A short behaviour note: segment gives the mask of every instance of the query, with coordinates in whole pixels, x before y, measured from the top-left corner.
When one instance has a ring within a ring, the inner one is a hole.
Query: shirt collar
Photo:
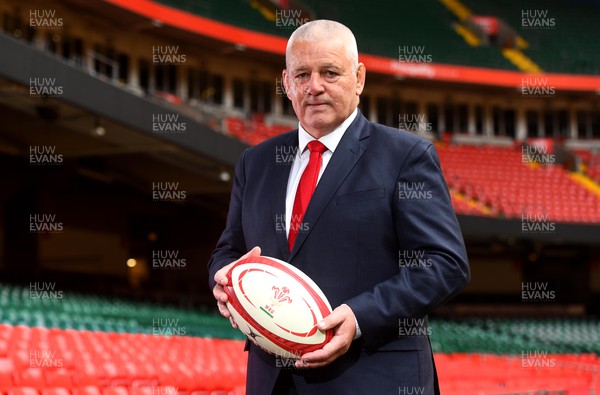
[[[335,129],[331,132],[324,136],[318,140],[325,145],[329,151],[334,152],[344,134],[347,129],[357,116],[358,110],[359,109],[355,109],[351,115]],[[303,153],[306,148],[308,143],[316,139],[312,136],[304,129],[299,122],[299,130],[298,134],[299,140],[299,154]]]

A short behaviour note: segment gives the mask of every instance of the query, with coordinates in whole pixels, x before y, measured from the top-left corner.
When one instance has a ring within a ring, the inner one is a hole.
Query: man
[[[282,369],[276,358],[249,342],[247,394],[360,394],[437,393],[437,380],[426,325],[426,315],[465,287],[469,279],[469,269],[463,239],[453,210],[434,146],[428,141],[409,133],[369,122],[357,109],[365,81],[365,66],[359,62],[355,38],[348,28],[338,22],[318,20],[304,24],[291,35],[287,45],[283,83],[299,121],[298,129],[271,139],[244,152],[237,166],[226,227],[209,262],[210,284],[222,315],[231,319],[225,304],[227,297],[223,291],[228,269],[242,256],[263,254],[284,260],[299,268],[317,283],[335,310],[318,325],[321,330],[333,329],[334,337],[323,349],[305,354],[296,364],[296,369]],[[292,164],[281,160],[281,153],[296,153]]]

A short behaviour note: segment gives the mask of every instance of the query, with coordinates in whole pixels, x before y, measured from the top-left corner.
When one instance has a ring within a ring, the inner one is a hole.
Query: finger
[[[307,355],[303,356],[301,360],[301,367],[308,368],[315,368],[322,367],[328,365],[334,361],[346,351],[344,347],[340,347],[333,349],[327,350],[323,349],[315,351],[312,357]],[[306,356],[306,360],[304,359]]]
[[[261,252],[261,248],[257,246],[251,249],[251,250],[235,261],[225,266],[215,273],[214,280],[217,284],[226,285],[228,284],[227,274],[231,266],[242,260],[251,256],[260,256]]]
[[[229,319],[231,324],[233,328],[238,328],[238,327],[234,320],[232,316],[230,316]]]
[[[221,285],[217,284],[213,289],[213,295],[217,301],[223,302],[227,302],[228,298],[228,296]]]
[[[245,256],[245,257],[256,256],[260,256],[261,254],[261,247],[257,246],[254,246]]]
[[[330,341],[322,349],[313,351],[302,356],[301,360],[295,365],[298,367],[311,367],[309,368],[324,366],[332,362],[347,351],[350,346],[354,335],[346,329],[348,325],[345,325],[345,315],[338,312],[342,317],[342,323],[338,324],[336,327],[334,335]],[[331,319],[335,322],[338,318],[334,317]],[[339,315],[335,311],[333,314]]]
[[[221,302],[217,302],[218,309],[221,315],[225,317],[226,318],[230,318],[231,316],[231,315],[228,309],[225,304]]]
[[[341,353],[345,347],[345,343],[341,336],[334,336],[330,342],[328,343],[321,349],[313,351],[302,356],[301,360],[310,364],[327,361],[338,353]]]
[[[228,281],[227,274],[231,265],[235,264],[233,263],[224,267],[215,273],[214,279],[217,284],[222,285],[224,286],[228,284]]]
[[[328,330],[333,328],[341,324],[345,320],[345,316],[342,312],[337,309],[335,309],[330,315],[326,317],[318,323],[318,328],[322,331]]]

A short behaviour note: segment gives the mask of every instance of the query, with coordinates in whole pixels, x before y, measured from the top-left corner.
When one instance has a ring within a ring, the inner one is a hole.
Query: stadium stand
[[[539,355],[534,352],[515,357],[511,357],[486,354],[436,354],[435,358],[439,376],[441,393],[445,395],[506,394],[558,394],[581,395],[593,393],[599,389],[597,378],[600,370],[600,361],[597,356],[588,354],[580,355]]]
[[[330,1],[325,4],[316,0],[307,0],[303,2],[314,10],[316,18],[330,18],[342,21],[352,29],[356,36],[362,52],[398,59],[400,46],[423,46],[434,62],[453,64],[467,64],[477,66],[513,70],[517,69],[496,48],[483,46],[475,48],[466,43],[454,30],[454,17],[438,0],[429,0],[416,3],[388,2],[360,2],[350,3],[339,0]],[[275,13],[269,18],[243,0],[230,0],[219,2],[175,0],[160,0],[161,3],[233,25],[284,37],[289,36],[290,30],[275,25]],[[378,30],[374,31],[371,25],[364,23],[364,20],[378,20]],[[230,12],[233,8],[245,12]],[[399,22],[403,25],[403,29],[398,29]]]
[[[561,165],[549,165],[539,166],[524,160],[521,149],[490,146],[451,145],[438,147],[438,149],[444,172],[449,187],[462,193],[469,197],[485,204],[495,215],[507,218],[522,218],[522,215],[548,215],[549,219],[560,222],[600,223],[600,199],[595,193],[582,186]]]
[[[241,339],[242,335],[236,330],[232,329],[227,321],[216,315],[194,311],[114,299],[65,293],[58,295],[52,295],[43,291],[32,291],[26,287],[7,285],[0,285],[0,322],[14,325],[35,326],[68,329],[124,333],[161,334],[182,334],[207,338],[215,337]]]
[[[550,353],[561,354],[584,353],[600,354],[600,322],[596,320],[566,319],[550,319],[538,320],[516,319],[486,318],[468,318],[457,321],[443,320],[439,319],[431,321],[432,345],[436,351],[446,353],[482,353],[515,355],[520,354],[524,350],[544,350]]]
[[[267,139],[291,130],[291,127],[284,125],[268,125],[258,117],[249,122],[237,117],[229,116],[224,119],[225,129],[230,135],[244,142],[249,145],[255,145]]]
[[[34,394],[46,394],[50,391],[78,394],[126,395],[195,393],[199,395],[223,391],[227,393],[243,388],[245,381],[245,355],[240,341],[174,336],[170,337],[141,334],[121,334],[115,333],[53,329],[0,324],[0,377],[0,392],[9,394],[16,390],[27,390]]]
[[[335,18],[343,21],[354,30],[363,52],[394,58],[398,58],[397,48],[402,45],[423,45],[432,57],[434,62],[514,70],[519,68],[503,56],[500,48],[488,45],[469,45],[456,30],[458,20],[441,1],[429,0],[416,3],[386,2],[349,3],[338,0],[328,2],[326,6],[316,0],[303,1],[314,10],[317,18]],[[525,9],[521,0],[513,0],[500,4],[492,0],[480,1],[467,0],[462,2],[475,14],[493,15],[500,18],[527,40],[526,53],[540,65],[544,71],[564,73],[595,74],[599,73],[600,55],[595,49],[595,24],[599,15],[598,6],[580,1],[575,9],[568,0],[554,0],[550,2],[542,0],[528,2],[526,9],[543,11],[552,10],[547,18],[556,18],[556,29],[531,29],[523,26],[521,11]],[[250,2],[241,0],[229,0],[220,2],[175,0],[159,0],[164,4],[234,25],[266,33],[287,37],[290,29],[278,28],[274,23],[276,14],[266,15]],[[361,23],[365,19],[378,21],[378,28],[375,32],[368,24]],[[565,30],[576,33],[581,39],[575,40],[564,34]],[[397,28],[398,22],[404,25],[402,31]],[[234,13],[231,9],[241,10]]]
[[[213,317],[207,314],[125,302],[117,300],[64,293],[61,300],[38,304],[43,308],[30,314],[37,318],[30,322],[15,314],[3,315],[0,325],[0,393],[28,395],[161,395],[192,394],[196,395],[243,394],[245,382],[245,357],[242,341],[225,339],[238,337],[238,331],[232,330],[226,320],[219,319],[223,324],[216,332]],[[600,375],[600,322],[596,320],[570,319],[534,320],[487,318],[471,318],[458,321],[442,319],[430,320],[429,327],[443,394],[479,394],[522,393],[535,390],[560,391],[570,394],[597,386]],[[27,287],[1,285],[0,306],[2,310],[24,311],[33,307]],[[170,317],[177,317],[179,326],[194,329],[184,336],[148,332],[148,317],[164,317],[167,312]],[[69,323],[55,321],[57,310],[67,311],[73,320]],[[70,325],[77,321],[95,325]],[[126,320],[131,325],[118,325]],[[221,339],[211,339],[210,334]]]
[[[549,220],[561,222],[586,223],[600,223],[600,195],[588,189],[573,175],[558,164],[541,166],[524,159],[521,148],[513,148],[490,146],[451,145],[437,145],[446,180],[451,191],[453,205],[459,214],[521,219],[523,215],[548,215]],[[267,126],[262,123],[248,123],[241,119],[227,116],[224,128],[229,134],[253,146],[271,137],[290,129],[284,125]],[[586,172],[589,176],[598,180],[600,175],[600,160],[594,159]]]
[[[599,7],[591,2],[579,1],[575,7],[572,1],[564,0],[535,0],[525,3],[519,0],[510,0],[500,3],[489,0],[478,1],[472,0],[463,0],[464,4],[469,6],[474,13],[479,12],[500,17],[528,41],[528,47],[525,51],[532,58],[546,71],[565,73],[590,74],[599,74],[600,54],[596,49],[596,42],[597,38],[595,26],[600,15]],[[532,28],[523,23],[523,13],[529,11],[537,12],[541,19],[553,20],[552,26],[545,28]],[[571,34],[576,35],[579,39],[573,40]],[[568,36],[564,31],[569,31]]]
[[[0,339],[11,346],[0,349],[0,391],[7,394],[48,395],[87,394],[117,395],[184,394],[244,394],[245,358],[240,341],[218,340],[183,337],[173,337],[35,328],[2,324],[0,328]],[[598,387],[596,379],[600,371],[600,358],[592,354],[555,354],[526,349],[517,356],[505,356],[490,354],[436,353],[435,357],[440,373],[440,386],[444,394],[487,394],[514,393],[536,390],[564,391],[570,394],[585,393],[573,391]]]
[[[577,150],[576,153],[583,163],[583,167],[584,173],[594,180],[596,183],[600,183],[600,153],[594,153],[590,151],[586,150]]]

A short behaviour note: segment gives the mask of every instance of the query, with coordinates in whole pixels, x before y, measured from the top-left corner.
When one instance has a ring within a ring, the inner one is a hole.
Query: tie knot
[[[313,140],[308,143],[308,148],[312,154],[314,152],[322,153],[326,151],[327,149],[327,147],[319,141],[317,140]]]

